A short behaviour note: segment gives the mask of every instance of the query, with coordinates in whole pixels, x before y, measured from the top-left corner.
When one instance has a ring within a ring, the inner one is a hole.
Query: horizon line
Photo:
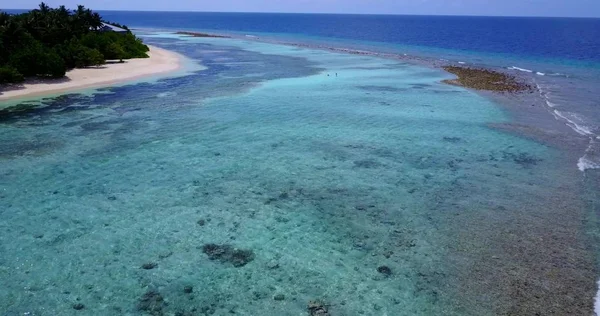
[[[354,15],[367,16],[371,15],[376,16],[428,16],[451,17],[493,17],[498,18],[502,17],[507,18],[558,18],[581,19],[600,19],[600,16],[560,16],[540,15],[536,16],[528,15],[485,15],[463,14],[432,14],[388,13],[351,13],[329,12],[299,12],[257,11],[220,11],[180,10],[142,10],[120,9],[96,9],[89,7],[85,7],[94,11],[130,12],[141,12],[145,13],[149,12],[162,13],[228,13],[251,14],[288,14],[311,15]],[[0,11],[7,10],[21,10],[28,11],[38,9],[37,8],[32,8],[6,9],[0,8]]]

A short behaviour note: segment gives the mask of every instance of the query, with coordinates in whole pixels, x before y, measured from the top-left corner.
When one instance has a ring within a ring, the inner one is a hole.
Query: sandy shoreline
[[[25,83],[13,86],[0,86],[0,101],[4,101],[26,97],[31,97],[61,93],[93,88],[105,87],[145,77],[168,73],[176,71],[182,68],[183,61],[185,57],[177,53],[153,46],[150,46],[149,58],[125,60],[125,63],[108,63],[102,66],[79,69],[75,69],[68,71],[65,77],[57,80],[27,80]]]

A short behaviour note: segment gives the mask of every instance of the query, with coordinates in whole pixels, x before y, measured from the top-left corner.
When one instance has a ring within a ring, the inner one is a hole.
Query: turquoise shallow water
[[[595,273],[581,225],[582,206],[570,174],[563,172],[561,152],[542,144],[491,128],[490,124],[508,123],[509,117],[495,104],[472,92],[440,83],[448,74],[392,60],[236,40],[183,38],[160,34],[146,37],[146,42],[176,50],[208,67],[187,76],[103,90],[101,94],[64,96],[40,101],[46,106],[4,111],[0,127],[0,279],[0,311],[7,315],[307,315],[308,301],[317,299],[327,304],[332,315],[466,315],[523,314],[527,311],[575,312],[591,310]]]

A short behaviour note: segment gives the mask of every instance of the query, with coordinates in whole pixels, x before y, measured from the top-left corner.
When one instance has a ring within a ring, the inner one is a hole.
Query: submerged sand
[[[125,60],[123,63],[108,63],[103,66],[69,70],[64,78],[52,80],[28,80],[23,84],[8,86],[0,86],[0,101],[18,98],[36,96],[93,88],[105,87],[140,78],[173,72],[179,70],[182,66],[185,57],[177,53],[149,45],[150,49],[148,54],[149,58]]]

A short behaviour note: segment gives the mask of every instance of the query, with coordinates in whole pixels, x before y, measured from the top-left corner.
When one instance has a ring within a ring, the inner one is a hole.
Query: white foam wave
[[[465,62],[459,61],[458,64],[467,64]]]
[[[565,124],[573,129],[574,131],[583,136],[595,136],[593,129],[585,125],[585,120],[581,116],[576,113],[561,111],[555,109],[557,105],[550,101],[549,97],[550,93],[543,90],[541,86],[536,83],[536,86],[541,96],[545,101],[548,107],[552,109],[551,113],[552,113],[555,118],[560,121],[560,120],[565,121]]]
[[[596,137],[590,137],[590,141],[588,146],[583,157],[580,158],[577,165],[580,171],[584,171],[588,169],[600,169],[600,156],[598,155],[598,151],[597,144],[596,140],[600,139],[600,137]]]
[[[550,112],[558,121],[562,121],[573,130],[577,133],[583,136],[589,137],[590,141],[587,149],[582,157],[578,161],[577,166],[580,171],[584,172],[589,169],[600,169],[600,158],[595,153],[594,146],[597,144],[596,140],[600,140],[600,135],[595,135],[593,129],[585,125],[585,119],[576,113],[564,111],[560,111],[556,109],[556,104],[550,101],[549,97],[550,93],[542,89],[540,85],[536,83],[536,85],[541,97],[545,100]],[[600,304],[600,298],[597,298],[597,304]],[[600,316],[597,312],[595,316]]]
[[[600,316],[600,281],[599,279],[598,284],[599,289],[598,291],[595,298],[594,309],[596,316]]]
[[[528,69],[516,67],[517,66],[511,66],[513,67],[508,67],[508,69],[521,71],[524,72],[533,73],[533,71]]]
[[[541,76],[545,76],[545,73],[540,72],[536,72],[537,75]]]
[[[586,155],[585,155],[579,159],[577,165],[579,170],[583,172],[589,169],[600,169],[600,163],[592,161],[586,157],[588,156]],[[598,299],[600,299],[600,292],[597,297],[597,301],[596,303],[599,304]],[[600,316],[600,314],[597,315]]]
[[[571,127],[574,131],[583,136],[592,136],[593,134],[591,127],[586,126],[581,122],[575,122],[580,121],[578,116],[576,114],[568,112],[562,112],[557,110],[553,110],[554,116],[563,119],[569,127]]]
[[[164,93],[160,93],[156,95],[158,98],[162,98],[174,96],[177,94],[174,92],[162,92]]]
[[[251,35],[245,35],[245,37],[252,38],[259,38],[257,36]]]

